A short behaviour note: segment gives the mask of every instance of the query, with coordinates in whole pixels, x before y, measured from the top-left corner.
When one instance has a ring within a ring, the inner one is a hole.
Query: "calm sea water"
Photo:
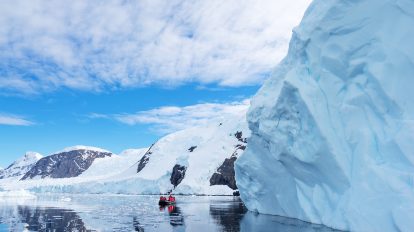
[[[334,231],[325,227],[287,218],[257,214],[247,211],[243,204],[238,198],[226,197],[177,196],[177,205],[163,208],[158,207],[158,196],[138,196],[64,195],[41,195],[36,199],[0,199],[0,231],[137,231],[193,231],[197,232],[210,231],[224,231],[228,232],[241,231]]]

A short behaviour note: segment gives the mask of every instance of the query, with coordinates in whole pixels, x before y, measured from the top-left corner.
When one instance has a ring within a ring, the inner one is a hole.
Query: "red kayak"
[[[170,194],[171,195],[167,198],[163,196],[160,197],[159,204],[160,205],[162,206],[175,204],[175,197],[174,197]]]

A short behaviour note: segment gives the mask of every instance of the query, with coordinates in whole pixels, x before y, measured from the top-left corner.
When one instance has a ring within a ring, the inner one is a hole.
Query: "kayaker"
[[[168,200],[170,202],[175,202],[175,197],[173,197],[170,193]]]

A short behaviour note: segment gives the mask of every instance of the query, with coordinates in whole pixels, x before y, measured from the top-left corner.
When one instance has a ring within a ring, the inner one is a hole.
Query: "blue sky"
[[[102,147],[117,153],[128,148],[146,147],[164,134],[197,124],[219,116],[233,107],[245,106],[286,52],[293,27],[298,24],[310,0],[298,0],[294,5],[288,0],[202,1],[160,1],[156,0],[138,1],[42,1],[5,0],[0,3],[0,166],[6,166],[29,150],[48,155],[65,147],[79,144]]]
[[[69,90],[62,90],[34,97],[18,97],[4,96],[0,97],[0,104],[4,112],[12,112],[17,115],[23,116],[31,124],[26,126],[12,125],[0,125],[1,164],[4,167],[27,151],[36,151],[42,154],[49,154],[67,147],[80,144],[101,147],[117,153],[128,148],[139,148],[148,146],[160,136],[169,132],[160,131],[151,123],[139,123],[132,125],[109,118],[95,118],[90,115],[97,114],[113,115],[118,114],[132,114],[153,109],[167,105],[181,107],[206,102],[224,103],[229,102],[236,102],[249,97],[257,90],[258,86],[230,88],[211,89],[207,88],[201,89],[193,85],[187,85],[170,89],[155,87],[151,87],[104,93],[93,93]],[[184,122],[189,118],[183,118]]]

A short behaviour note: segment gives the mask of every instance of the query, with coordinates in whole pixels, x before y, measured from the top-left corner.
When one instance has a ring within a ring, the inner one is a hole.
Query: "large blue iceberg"
[[[412,231],[414,227],[414,0],[315,0],[308,9],[300,25],[294,30],[288,54],[275,70],[273,75],[264,85],[253,99],[248,115],[249,126],[252,132],[247,151],[236,161],[236,178],[242,199],[250,210],[262,213],[291,217],[340,229],[359,231]]]

